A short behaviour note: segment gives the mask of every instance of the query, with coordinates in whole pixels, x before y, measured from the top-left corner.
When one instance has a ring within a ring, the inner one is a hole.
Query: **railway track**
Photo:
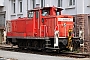
[[[50,52],[43,52],[40,50],[36,51],[38,50],[25,49],[19,49],[18,47],[14,46],[13,48],[9,45],[4,46],[6,45],[2,46],[4,45],[1,46],[0,44],[0,49],[3,50],[9,51],[18,52],[29,53],[36,54],[45,55],[56,56],[65,57],[78,58],[90,58],[90,54],[79,53],[69,52],[62,52],[58,53],[54,51],[55,52],[48,51]]]
[[[17,60],[19,59],[9,58],[0,57],[0,60]]]

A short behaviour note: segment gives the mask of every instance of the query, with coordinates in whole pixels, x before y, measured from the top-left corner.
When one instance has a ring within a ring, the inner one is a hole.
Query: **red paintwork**
[[[15,20],[11,20],[11,29],[10,27],[11,31],[7,33],[7,36],[10,37],[44,37],[42,38],[47,37],[54,37],[54,34],[57,29],[59,32],[59,37],[67,37],[68,35],[68,31],[69,29],[73,29],[73,21],[58,21],[58,18],[74,18],[71,16],[66,15],[62,15],[56,16],[56,15],[54,11],[55,11],[55,7],[50,7],[50,15],[46,16],[44,16],[40,15],[38,19],[37,17],[36,19],[36,11],[38,10],[39,11],[39,15],[40,13],[41,15],[42,9],[33,10],[34,11],[34,15],[33,18],[19,18]],[[64,23],[66,23],[66,27],[63,26]],[[42,22],[42,17],[44,20],[44,22]],[[61,10],[59,9],[60,10],[60,14],[61,14]],[[47,9],[49,8],[45,8],[43,9]]]

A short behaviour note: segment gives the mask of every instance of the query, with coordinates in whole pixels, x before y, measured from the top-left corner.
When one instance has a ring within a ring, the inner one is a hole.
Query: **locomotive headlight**
[[[66,23],[64,23],[63,26],[66,27]]]

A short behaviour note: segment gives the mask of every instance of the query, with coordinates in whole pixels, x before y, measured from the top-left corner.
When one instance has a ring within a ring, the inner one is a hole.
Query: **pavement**
[[[16,52],[6,51],[0,50],[0,56],[4,57],[5,58],[13,58],[19,60],[90,60],[90,58],[85,58],[81,59],[75,58],[64,57],[54,56],[43,55],[35,54],[26,53]]]

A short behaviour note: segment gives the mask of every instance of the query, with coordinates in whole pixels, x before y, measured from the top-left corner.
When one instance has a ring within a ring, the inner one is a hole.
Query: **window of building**
[[[20,0],[19,3],[19,11],[21,14],[22,10],[22,0]]]
[[[35,0],[33,0],[33,8],[35,8]]]
[[[58,0],[58,7],[62,7],[62,0]]]
[[[43,7],[43,0],[41,0],[41,7]]]
[[[13,2],[12,6],[13,10],[13,13],[15,13],[15,0],[11,1]]]
[[[75,0],[69,0],[69,6],[74,5],[75,5]]]
[[[14,12],[15,14],[15,3],[13,3]]]
[[[41,7],[43,7],[43,0],[41,0]]]
[[[73,5],[75,5],[75,0],[73,0]]]

